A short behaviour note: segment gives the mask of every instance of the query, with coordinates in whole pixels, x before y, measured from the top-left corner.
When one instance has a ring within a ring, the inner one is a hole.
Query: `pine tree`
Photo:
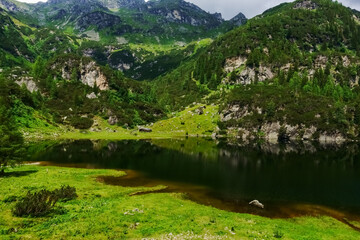
[[[33,71],[33,76],[36,78],[42,78],[43,72],[44,74],[45,65],[45,61],[40,55],[38,58],[37,56],[35,63],[34,63],[32,71]]]
[[[23,150],[22,146],[23,140],[22,135],[18,131],[15,123],[14,118],[11,113],[11,106],[13,105],[13,101],[11,97],[12,88],[16,88],[18,86],[14,86],[12,82],[6,80],[0,77],[0,147],[0,175],[3,175],[7,167],[12,167],[20,163],[21,159],[20,158]]]

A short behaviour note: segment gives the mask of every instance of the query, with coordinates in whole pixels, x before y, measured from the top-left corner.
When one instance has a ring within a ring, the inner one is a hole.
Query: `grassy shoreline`
[[[155,239],[212,239],[360,239],[360,233],[346,225],[330,217],[304,217],[289,219],[270,219],[258,216],[228,212],[195,203],[187,200],[185,195],[180,193],[153,193],[131,196],[133,193],[153,191],[165,186],[157,186],[153,188],[109,186],[96,181],[95,177],[101,175],[122,176],[126,173],[113,170],[97,170],[35,166],[31,165],[9,170],[11,172],[5,177],[0,179],[0,185],[2,192],[0,199],[0,239],[7,239],[140,239],[144,238]],[[28,190],[33,191],[45,188],[52,190],[63,185],[68,185],[76,187],[79,198],[65,203],[58,203],[56,210],[45,217],[37,218],[24,218],[14,217],[11,212],[15,203],[12,199],[23,196]]]
[[[210,137],[217,127],[219,117],[218,112],[218,106],[207,106],[203,114],[196,113],[196,110],[205,105],[196,105],[171,116],[167,119],[156,122],[147,126],[145,126],[153,131],[149,133],[139,132],[137,128],[131,129],[127,129],[115,125],[111,125],[105,120],[98,116],[94,117],[95,127],[91,130],[78,130],[67,126],[63,126],[43,128],[21,128],[21,132],[23,133],[25,139],[30,141],[33,140],[81,140],[85,139],[94,140],[126,140],[149,139],[171,138],[178,137],[198,137]]]

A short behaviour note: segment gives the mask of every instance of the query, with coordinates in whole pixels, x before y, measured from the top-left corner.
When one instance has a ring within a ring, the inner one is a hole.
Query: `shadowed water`
[[[236,143],[232,144],[199,138],[186,139],[127,141],[112,142],[106,141],[78,141],[53,144],[44,147],[44,143],[33,144],[29,149],[29,161],[40,161],[44,165],[71,166],[75,167],[121,169],[127,171],[128,176],[123,178],[103,177],[97,179],[107,184],[127,186],[145,186],[166,185],[170,187],[165,191],[187,192],[190,199],[208,205],[231,211],[252,213],[270,217],[292,217],[302,215],[312,215],[323,214],[333,216],[339,219],[350,218],[356,218],[360,213],[360,158],[359,145],[355,144],[339,146],[318,146],[308,143],[303,143],[283,145],[257,144],[242,146]],[[248,201],[256,199],[265,204],[265,210],[258,209],[248,205]]]

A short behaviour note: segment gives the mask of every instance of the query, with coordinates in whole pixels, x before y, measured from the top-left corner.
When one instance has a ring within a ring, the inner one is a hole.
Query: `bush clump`
[[[88,129],[93,125],[94,121],[92,119],[83,117],[76,117],[78,116],[71,118],[70,123],[71,125],[77,129]]]
[[[72,200],[76,198],[77,198],[76,189],[73,187],[67,186],[63,186],[59,189],[55,189],[52,193],[59,201],[64,201],[64,202]]]
[[[53,209],[58,201],[68,201],[77,198],[76,189],[73,187],[67,186],[63,186],[59,189],[55,189],[54,191],[49,191],[44,189],[34,193],[28,192],[26,196],[16,203],[15,207],[13,210],[13,214],[18,217],[27,216],[37,217],[46,215],[48,213]]]

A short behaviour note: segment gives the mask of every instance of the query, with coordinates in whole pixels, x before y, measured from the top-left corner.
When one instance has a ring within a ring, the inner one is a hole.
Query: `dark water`
[[[103,182],[110,184],[132,186],[153,186],[161,184],[169,186],[168,191],[178,191],[188,193],[190,198],[201,203],[236,212],[246,212],[273,217],[289,217],[307,214],[323,214],[344,216],[353,215],[360,216],[360,147],[356,144],[337,146],[317,146],[310,144],[275,145],[265,144],[257,144],[242,146],[198,138],[189,139],[128,141],[111,142],[107,141],[78,141],[53,144],[47,145],[43,143],[32,145],[29,149],[30,160],[43,162],[43,165],[72,166],[79,167],[119,169],[126,170],[129,175],[125,178],[101,178]],[[265,210],[256,209],[247,204],[256,198],[266,205]]]

